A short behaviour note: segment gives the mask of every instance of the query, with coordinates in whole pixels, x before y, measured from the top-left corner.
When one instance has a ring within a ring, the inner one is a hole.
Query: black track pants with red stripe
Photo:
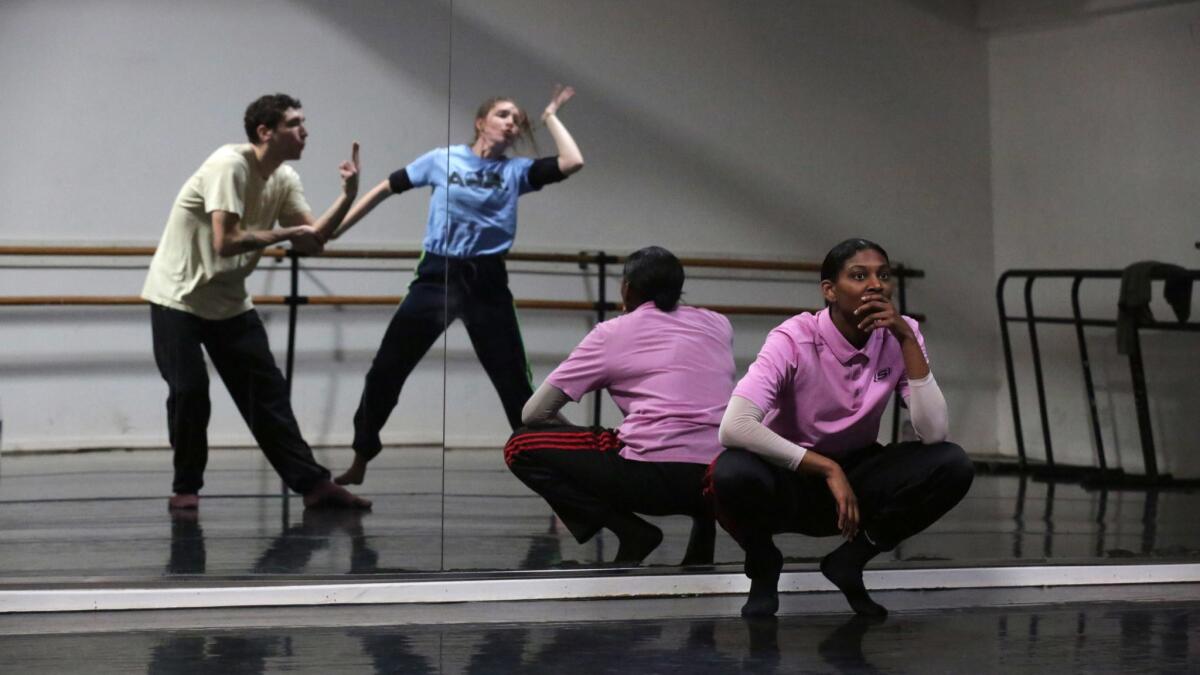
[[[629,513],[652,515],[688,515],[694,518],[712,519],[711,513],[701,493],[706,465],[680,462],[657,462],[628,460],[618,454],[622,445],[614,432],[606,429],[569,426],[519,428],[507,443],[504,452],[509,469],[525,484],[544,498],[578,541],[584,543],[596,534],[614,514]]]

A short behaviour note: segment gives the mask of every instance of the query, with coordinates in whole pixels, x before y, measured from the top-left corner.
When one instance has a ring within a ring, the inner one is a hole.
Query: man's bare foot
[[[178,493],[169,498],[168,503],[169,510],[193,510],[198,509],[199,502],[199,498],[198,494],[192,493]]]
[[[356,454],[350,468],[340,475],[335,478],[334,482],[339,485],[361,485],[365,477],[365,472],[368,462]]]
[[[371,510],[372,504],[370,500],[357,496],[330,480],[324,480],[316,485],[303,496],[305,506],[315,508],[345,508]]]

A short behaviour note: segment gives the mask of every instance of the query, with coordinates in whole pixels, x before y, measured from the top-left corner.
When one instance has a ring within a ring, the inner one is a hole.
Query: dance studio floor
[[[4,456],[0,462],[0,583],[46,584],[69,579],[159,579],[175,575],[225,577],[284,574],[323,577],[347,575],[394,575],[435,570],[516,570],[589,567],[613,557],[616,543],[602,535],[585,545],[576,545],[542,501],[508,474],[497,451],[388,448],[372,466],[361,492],[376,501],[373,513],[305,511],[298,497],[281,498],[278,480],[255,450],[214,450],[199,512],[172,516],[165,507],[171,476],[169,452],[129,451]],[[1193,562],[1200,559],[1200,529],[1194,526],[1194,514],[1200,511],[1200,491],[1087,490],[1075,483],[1052,483],[1010,475],[980,474],[967,498],[947,518],[872,564],[941,567],[1001,564],[1064,564],[1098,562]],[[684,517],[652,518],[667,534],[663,544],[645,563],[653,568],[675,565],[683,556],[690,521]],[[809,570],[836,542],[786,535],[780,543],[794,570]],[[716,562],[736,572],[742,553],[729,537],[719,531]],[[321,460],[335,469],[349,465],[349,450],[319,451]]]
[[[1199,596],[1194,586],[1175,586],[1090,589],[1011,589],[1002,597],[982,591],[883,592],[877,598],[892,607],[892,614],[880,624],[850,617],[832,593],[786,597],[778,619],[746,621],[736,617],[736,598],[695,598],[552,602],[482,603],[454,606],[279,608],[268,610],[206,610],[0,617],[0,671],[18,673],[266,673],[270,672],[459,674],[556,673],[1036,673],[1055,672],[1120,673],[1186,673],[1200,670],[1200,601],[1178,600],[1179,595]]]
[[[747,622],[737,617],[740,595],[624,599],[7,614],[0,612],[0,672],[159,673],[413,673],[1048,672],[1200,672],[1200,584],[1168,584],[876,591],[875,597],[893,611],[883,624],[852,619],[840,594],[820,591],[783,594],[778,620]],[[406,448],[389,448],[372,466],[361,492],[376,501],[373,513],[304,510],[298,497],[281,498],[277,478],[256,450],[213,451],[200,510],[191,514],[169,515],[165,502],[171,475],[169,452],[129,451],[3,456],[0,467],[0,591],[213,583],[252,585],[294,581],[390,581],[429,578],[424,572],[595,568],[612,557],[616,543],[603,537],[576,545],[542,502],[508,474],[497,451]],[[965,501],[945,519],[872,565],[872,569],[1178,562],[1200,561],[1200,529],[1194,526],[1200,491],[1088,490],[1078,486],[982,472]],[[679,517],[652,519],[666,531],[665,543],[646,561],[652,572],[669,574],[682,556],[690,522]],[[792,571],[807,572],[836,542],[786,535],[781,542]],[[741,552],[724,533],[717,534],[716,566],[687,570],[696,574],[739,571]],[[349,450],[323,450],[319,459],[336,470],[349,464]]]

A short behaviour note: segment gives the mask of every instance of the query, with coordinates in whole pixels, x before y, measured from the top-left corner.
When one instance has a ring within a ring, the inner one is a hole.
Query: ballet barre
[[[290,281],[288,294],[252,296],[254,305],[289,307],[285,375],[289,388],[293,379],[298,310],[300,306],[396,306],[403,300],[403,296],[385,295],[333,295],[313,296],[301,294],[299,279],[305,260],[417,260],[423,252],[419,249],[330,249],[313,256],[298,255],[286,248],[272,246],[261,251],[262,257],[289,264]],[[515,299],[517,309],[592,312],[597,322],[604,321],[610,313],[620,310],[620,305],[608,299],[609,268],[625,262],[625,257],[601,251],[560,252],[530,252],[512,251],[504,255],[507,261],[546,264],[575,264],[584,275],[594,274],[597,292],[595,301],[535,299]],[[66,246],[0,245],[0,258],[11,256],[118,258],[125,257],[151,257],[155,251],[154,246]],[[680,257],[683,267],[751,271],[820,273],[820,262],[699,257]],[[88,295],[45,295],[41,296],[0,296],[0,306],[133,306],[148,304],[138,296]],[[789,316],[805,312],[815,312],[820,308],[761,305],[699,304],[695,306],[728,315],[749,316]],[[900,312],[920,321],[926,321],[924,314],[908,312],[906,279],[924,277],[924,272],[894,262],[892,271],[896,281],[896,301]],[[598,392],[593,398],[592,423],[600,425],[601,398]],[[893,405],[892,441],[899,437],[899,405]]]

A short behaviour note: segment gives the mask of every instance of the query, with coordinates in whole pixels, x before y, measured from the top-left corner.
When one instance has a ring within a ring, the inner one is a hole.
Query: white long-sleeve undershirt
[[[784,438],[767,427],[762,422],[766,414],[751,401],[743,397],[735,395],[730,399],[719,428],[719,443],[728,448],[741,448],[758,454],[765,460],[793,471],[797,469],[807,449]]]
[[[946,401],[931,371],[925,378],[909,381],[910,393],[907,401],[914,430],[923,443],[930,444],[944,441],[948,433],[948,409]]]
[[[735,395],[728,404],[719,429],[719,441],[726,447],[742,448],[760,455],[767,461],[793,471],[797,469],[808,448],[792,442],[774,432],[762,423],[766,413],[748,399]],[[931,373],[924,378],[910,381],[910,396],[907,400],[914,429],[923,443],[929,444],[945,440],[948,424],[948,415],[945,399]]]
[[[544,381],[534,393],[523,407],[522,412],[522,424],[529,426],[544,424],[570,424],[559,412],[571,399],[566,393],[554,386]]]

